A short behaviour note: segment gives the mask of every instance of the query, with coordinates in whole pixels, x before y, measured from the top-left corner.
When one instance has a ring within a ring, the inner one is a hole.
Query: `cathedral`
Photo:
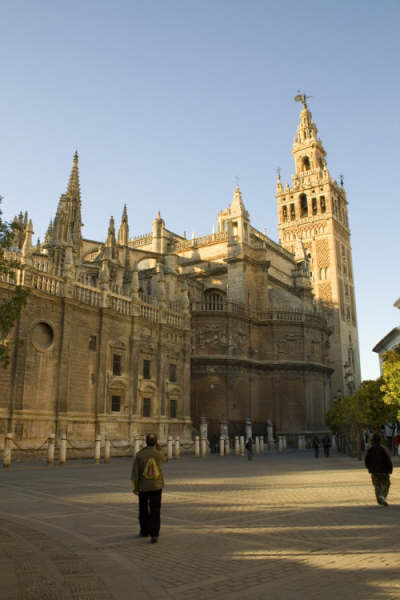
[[[29,448],[53,433],[80,444],[100,434],[125,443],[152,430],[164,441],[170,436],[189,442],[207,423],[209,439],[216,438],[222,429],[231,436],[245,433],[245,423],[251,423],[253,435],[264,435],[269,420],[278,434],[295,435],[325,431],[325,413],[337,396],[352,394],[360,382],[358,339],[346,193],[341,182],[337,183],[329,174],[325,153],[305,97],[293,146],[295,169],[290,186],[278,179],[276,189],[280,243],[276,243],[253,226],[238,184],[230,204],[217,215],[217,229],[204,237],[188,239],[172,232],[158,213],[149,233],[131,238],[126,207],[117,226],[111,216],[106,241],[88,240],[82,234],[78,156],[76,152],[66,191],[61,196],[43,242],[32,243],[33,227],[28,214],[16,216],[19,226],[10,255],[18,264],[14,281],[30,290],[28,301],[9,336],[11,347],[9,367],[0,370],[0,436],[11,430],[19,442]],[[3,274],[0,283],[0,294],[5,298],[15,283]]]

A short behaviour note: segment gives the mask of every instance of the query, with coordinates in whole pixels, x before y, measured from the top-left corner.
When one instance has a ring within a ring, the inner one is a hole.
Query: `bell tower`
[[[322,143],[318,136],[318,131],[307,105],[307,95],[301,94],[294,99],[303,104],[292,151],[295,163],[295,172],[292,176],[292,183],[282,184],[279,172],[276,190],[278,213],[278,227],[281,245],[294,254],[297,240],[301,240],[309,256],[314,295],[318,305],[326,312],[332,332],[329,352],[333,369],[331,398],[350,395],[357,389],[361,381],[357,324],[349,224],[348,219],[347,200],[342,177],[339,184],[331,177],[327,167],[326,154]]]

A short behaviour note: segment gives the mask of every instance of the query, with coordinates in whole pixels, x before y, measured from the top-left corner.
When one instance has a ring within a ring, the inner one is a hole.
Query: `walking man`
[[[371,439],[371,445],[368,450],[365,457],[365,465],[371,475],[372,482],[374,487],[377,501],[381,506],[388,506],[387,497],[390,486],[390,474],[392,473],[393,467],[392,461],[388,452],[380,443],[380,434],[374,433]]]
[[[329,435],[326,434],[323,438],[322,441],[324,452],[325,457],[329,457],[331,443],[331,439]]]
[[[134,494],[139,496],[139,517],[140,531],[137,537],[151,537],[151,543],[157,543],[160,529],[160,515],[162,490],[164,483],[161,464],[165,459],[160,447],[156,434],[151,433],[146,436],[146,447],[141,450],[137,453],[132,469],[131,480]]]
[[[318,436],[316,435],[314,435],[312,439],[312,446],[314,450],[314,457],[317,458],[319,457],[319,453],[320,441]]]
[[[253,439],[249,438],[245,446],[247,453],[248,461],[251,461],[253,457],[253,445],[252,440]]]

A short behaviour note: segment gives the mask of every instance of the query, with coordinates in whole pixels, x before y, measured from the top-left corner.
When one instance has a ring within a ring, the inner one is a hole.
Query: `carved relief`
[[[223,349],[224,352],[228,348],[229,342],[228,338],[224,330],[221,330],[220,326],[216,325],[212,326],[211,325],[203,329],[198,332],[195,339],[197,348],[210,349]]]

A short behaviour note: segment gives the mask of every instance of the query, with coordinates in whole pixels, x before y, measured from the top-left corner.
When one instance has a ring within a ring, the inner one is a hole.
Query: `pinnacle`
[[[67,191],[67,195],[72,199],[76,199],[80,201],[80,191],[79,176],[78,161],[79,159],[77,150],[75,151],[73,159],[73,164],[69,181]]]

